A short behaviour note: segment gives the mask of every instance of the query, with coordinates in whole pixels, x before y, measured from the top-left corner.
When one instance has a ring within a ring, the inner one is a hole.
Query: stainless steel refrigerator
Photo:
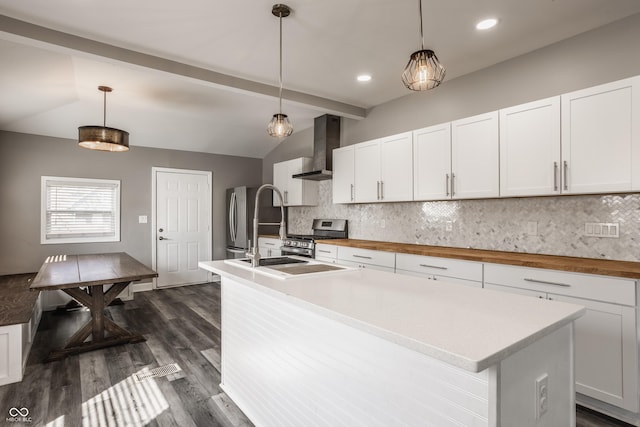
[[[227,228],[226,232],[227,238],[227,258],[243,258],[250,246],[254,244],[254,236],[252,236],[252,228],[255,204],[255,198],[258,188],[244,186],[227,189],[226,193],[227,219]],[[270,190],[261,192],[259,204],[259,214],[260,222],[280,222],[280,209],[272,207],[272,195]],[[259,230],[259,234],[266,235],[278,235],[279,226],[260,226]]]

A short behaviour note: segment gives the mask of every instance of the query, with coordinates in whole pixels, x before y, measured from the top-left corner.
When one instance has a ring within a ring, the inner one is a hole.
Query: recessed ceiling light
[[[357,81],[362,82],[367,82],[371,80],[372,76],[367,74],[357,75]]]
[[[486,30],[492,28],[497,24],[498,20],[494,18],[490,18],[481,21],[476,24],[476,29],[481,30]]]

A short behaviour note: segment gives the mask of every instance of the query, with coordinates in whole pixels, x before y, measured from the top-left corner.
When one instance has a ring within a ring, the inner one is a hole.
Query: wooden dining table
[[[124,252],[80,255],[57,255],[47,257],[30,286],[32,290],[46,291],[61,290],[89,309],[92,318],[77,330],[68,340],[62,349],[52,351],[44,361],[61,360],[68,356],[115,345],[146,341],[142,335],[130,332],[117,324],[106,316],[105,309],[114,299],[134,281],[158,277],[157,273]],[[107,290],[104,285],[111,285]]]

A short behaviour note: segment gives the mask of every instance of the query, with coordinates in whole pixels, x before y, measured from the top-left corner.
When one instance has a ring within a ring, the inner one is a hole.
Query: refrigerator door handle
[[[235,192],[231,194],[231,196],[229,215],[229,223],[231,240],[234,242],[236,241],[237,233],[237,226],[236,222],[237,218],[237,207],[236,194]]]

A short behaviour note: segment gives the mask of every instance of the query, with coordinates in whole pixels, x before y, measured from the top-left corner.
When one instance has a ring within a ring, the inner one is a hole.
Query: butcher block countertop
[[[332,239],[330,240],[317,240],[316,243],[350,247],[373,250],[467,260],[471,261],[492,263],[558,270],[581,273],[640,279],[640,262],[610,260],[524,253],[462,248],[446,247],[352,239]]]

